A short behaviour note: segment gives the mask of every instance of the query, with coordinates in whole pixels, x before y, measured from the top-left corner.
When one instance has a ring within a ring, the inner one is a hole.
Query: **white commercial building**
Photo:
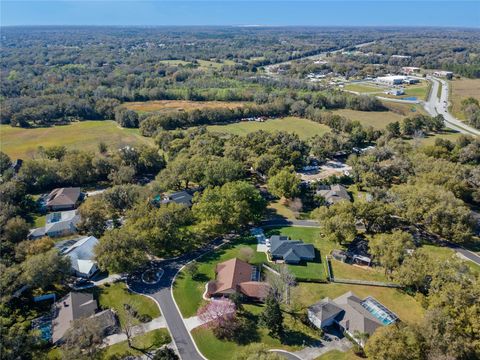
[[[389,76],[379,77],[375,81],[381,84],[391,86],[396,85],[400,85],[405,81],[407,77],[406,76],[393,75]]]

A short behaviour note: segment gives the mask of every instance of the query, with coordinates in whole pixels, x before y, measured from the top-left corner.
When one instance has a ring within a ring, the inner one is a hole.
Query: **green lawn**
[[[171,339],[167,329],[157,329],[152,331],[151,331],[133,338],[133,346],[139,349],[143,349],[147,351],[157,349],[171,342]],[[129,348],[127,341],[124,341],[113,345],[106,348],[102,358],[106,359],[106,360],[114,358],[123,358],[128,355],[135,356],[140,356],[144,353],[135,349]]]
[[[429,254],[430,254],[434,257],[442,261],[445,261],[452,257],[452,255],[455,255],[455,251],[449,248],[433,245],[423,245],[422,247],[427,250]],[[480,266],[473,262],[468,260],[464,260],[465,264],[469,267],[471,271],[480,274]]]
[[[198,273],[194,279],[184,271],[179,273],[174,284],[173,294],[183,316],[187,318],[196,315],[196,312],[203,303],[202,295],[205,290],[205,286],[207,282],[215,278],[215,268],[218,263],[237,257],[239,252],[242,247],[250,247],[255,251],[255,255],[251,262],[253,264],[260,264],[267,261],[264,253],[256,252],[256,239],[251,237],[246,238],[242,238],[232,243],[205,255],[196,261],[199,266]]]
[[[383,269],[374,267],[361,267],[348,264],[332,259],[331,262],[333,273],[333,277],[341,279],[346,279],[365,280],[370,281],[391,282],[384,273]]]
[[[374,93],[378,92],[382,93],[385,89],[383,87],[379,87],[362,83],[354,83],[346,85],[345,85],[344,89],[347,90],[362,93]]]
[[[260,342],[270,348],[283,349],[293,351],[299,350],[303,347],[318,341],[319,337],[318,331],[305,325],[284,311],[284,321],[285,335],[281,342],[279,339],[270,337],[266,329],[259,326],[254,330],[249,333],[248,344],[229,341],[220,340],[215,337],[211,330],[204,327],[197,328],[192,331],[192,335],[199,349],[205,357],[211,360],[221,360],[225,359],[226,354],[234,354],[240,351],[249,344],[253,343]],[[258,325],[258,314],[263,310],[263,306],[258,306],[250,316],[254,317],[254,322]],[[250,312],[252,307],[247,305],[246,310]]]
[[[94,289],[98,297],[99,306],[102,308],[111,308],[115,309],[119,317],[121,324],[124,320],[124,308],[123,304],[127,303],[137,310],[138,313],[148,315],[155,318],[160,316],[160,311],[158,306],[155,301],[145,296],[131,292],[122,281],[108,286],[102,286]]]
[[[42,227],[46,225],[46,214],[35,214],[33,217],[33,227],[35,228]]]
[[[328,126],[314,122],[310,120],[296,117],[283,117],[285,118],[273,119],[262,122],[257,122],[253,121],[249,122],[245,121],[224,125],[217,125],[207,126],[208,131],[218,132],[236,135],[245,135],[252,132],[260,130],[271,131],[283,131],[295,133],[302,139],[307,139],[315,135],[321,135],[331,130]]]
[[[372,296],[398,315],[401,320],[407,323],[417,323],[423,318],[424,310],[419,302],[413,297],[397,289],[390,288],[360,285],[342,284],[331,283],[327,284],[304,283],[300,283],[292,290],[292,298],[299,302],[302,306],[307,307],[326,297],[333,299],[349,291],[353,292],[362,299],[368,296]]]
[[[377,129],[383,129],[390,123],[397,121],[402,121],[406,116],[396,112],[390,111],[361,111],[346,109],[340,109],[332,112],[341,115],[353,121],[359,121],[362,125],[367,126],[371,126]]]
[[[1,151],[5,152],[12,158],[27,158],[32,157],[40,146],[46,147],[63,145],[70,149],[90,150],[97,151],[98,143],[103,142],[114,149],[126,145],[153,144],[153,140],[140,135],[138,129],[129,129],[121,128],[116,122],[106,120],[104,121],[88,121],[76,122],[66,125],[37,128],[26,128],[12,127],[9,125],[0,125],[0,135]]]
[[[359,360],[364,359],[360,357],[355,355],[352,350],[350,350],[346,352],[342,352],[338,350],[333,350],[326,353],[315,359],[316,360]]]

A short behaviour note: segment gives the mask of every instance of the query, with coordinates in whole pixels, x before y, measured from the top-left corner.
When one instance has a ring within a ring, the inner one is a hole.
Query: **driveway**
[[[186,360],[200,360],[205,359],[198,350],[188,330],[181,314],[174,300],[171,288],[176,274],[187,263],[203,255],[228,242],[229,241],[222,238],[218,238],[202,248],[176,258],[163,261],[154,262],[150,265],[154,268],[160,268],[164,270],[163,276],[157,284],[146,284],[141,281],[141,273],[132,274],[127,281],[129,288],[138,293],[146,295],[154,299],[159,306],[164,317],[171,336],[175,344],[181,359]]]

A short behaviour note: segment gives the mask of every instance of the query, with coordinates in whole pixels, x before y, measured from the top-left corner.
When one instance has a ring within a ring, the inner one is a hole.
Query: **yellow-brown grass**
[[[212,101],[198,101],[176,100],[156,100],[158,101],[135,102],[125,103],[124,106],[132,110],[140,112],[150,112],[177,111],[186,111],[198,109],[213,108],[227,108],[231,109],[241,107],[245,105],[245,102],[234,102]]]
[[[480,100],[480,79],[472,79],[462,78],[450,81],[450,89],[451,93],[450,100],[452,104],[450,110],[454,116],[460,119],[465,119],[465,115],[461,109],[461,101],[469,97],[472,97]]]

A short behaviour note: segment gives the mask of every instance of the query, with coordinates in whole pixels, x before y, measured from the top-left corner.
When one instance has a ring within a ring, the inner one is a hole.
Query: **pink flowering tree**
[[[225,325],[228,323],[233,321],[236,315],[236,307],[234,303],[229,299],[222,299],[220,300],[213,300],[198,310],[197,314],[199,318],[206,326],[210,328],[214,328]]]

